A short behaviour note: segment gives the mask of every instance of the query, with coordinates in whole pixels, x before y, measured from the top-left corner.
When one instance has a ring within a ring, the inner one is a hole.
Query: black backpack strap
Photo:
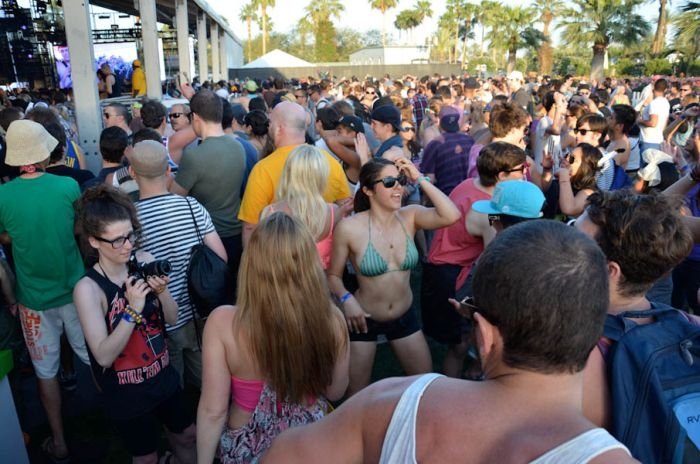
[[[203,243],[203,238],[200,231],[195,217],[193,211],[193,209],[189,200],[187,197],[183,197],[186,202],[190,211],[192,219],[193,224],[195,228],[198,239],[200,243]]]
[[[198,322],[198,316],[196,312],[194,307],[194,303],[190,300],[190,308],[193,318],[195,329],[196,338],[198,347],[201,350],[202,345],[201,340],[201,335],[200,326]],[[184,197],[185,201],[186,201],[190,211],[193,224],[195,228],[199,242],[203,245],[203,238],[199,230],[196,219],[194,215],[192,206],[188,198]],[[188,266],[189,269],[189,263]]]

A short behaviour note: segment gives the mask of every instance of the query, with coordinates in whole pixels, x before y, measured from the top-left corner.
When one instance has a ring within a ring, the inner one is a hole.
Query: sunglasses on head
[[[403,174],[398,176],[389,176],[375,181],[371,184],[373,185],[381,182],[385,188],[391,188],[395,187],[397,183],[402,186],[407,185],[407,178]]]

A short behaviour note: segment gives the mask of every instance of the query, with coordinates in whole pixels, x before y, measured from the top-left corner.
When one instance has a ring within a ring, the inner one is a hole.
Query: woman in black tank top
[[[126,195],[110,186],[100,185],[85,192],[78,202],[77,209],[82,232],[81,237],[97,255],[97,261],[77,284],[74,290],[74,300],[87,344],[94,379],[103,396],[104,409],[125,442],[134,462],[150,462],[156,458],[161,423],[167,427],[178,462],[194,462],[195,456],[194,442],[195,432],[192,418],[187,416],[180,403],[179,377],[170,364],[165,335],[165,323],[176,324],[178,307],[167,289],[168,277],[164,275],[151,275],[142,268],[138,272],[128,265],[133,254],[139,263],[154,261],[153,257],[146,253],[136,252],[139,225],[135,208]]]

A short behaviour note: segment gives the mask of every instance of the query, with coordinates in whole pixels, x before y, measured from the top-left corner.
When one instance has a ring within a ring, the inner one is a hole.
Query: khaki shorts
[[[70,303],[62,306],[41,311],[36,311],[19,304],[19,312],[24,338],[28,348],[37,377],[41,379],[51,379],[57,375],[60,361],[60,337],[64,331],[73,350],[84,363],[90,365],[84,337],[74,304]]]

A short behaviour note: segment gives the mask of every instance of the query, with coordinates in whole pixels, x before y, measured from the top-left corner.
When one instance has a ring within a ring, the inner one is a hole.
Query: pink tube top
[[[260,380],[247,380],[236,378],[235,376],[231,376],[231,393],[233,401],[238,407],[247,412],[252,412],[255,410],[264,386],[264,381]]]

